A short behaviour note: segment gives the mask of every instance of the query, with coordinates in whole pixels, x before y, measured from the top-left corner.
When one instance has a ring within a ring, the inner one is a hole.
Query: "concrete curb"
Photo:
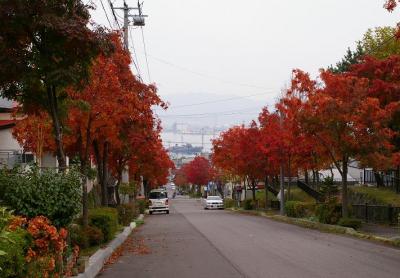
[[[106,248],[100,249],[92,255],[89,259],[89,264],[84,273],[82,273],[77,276],[73,276],[72,278],[92,278],[96,277],[103,267],[105,263],[115,250],[123,244],[127,238],[136,227],[135,221],[131,222],[129,226],[125,227],[123,231],[119,234],[110,242]],[[140,214],[137,220],[143,221],[145,215]]]
[[[294,225],[301,226],[299,227],[307,228],[329,233],[344,234],[361,239],[377,242],[389,245],[393,247],[400,247],[400,240],[393,239],[367,234],[362,233],[357,231],[352,228],[342,227],[343,226],[325,224],[311,221],[306,219],[298,218],[293,218],[285,216],[279,215],[269,215],[264,212],[256,211],[248,211],[229,208],[227,210],[234,212],[250,215],[265,217],[272,220]]]

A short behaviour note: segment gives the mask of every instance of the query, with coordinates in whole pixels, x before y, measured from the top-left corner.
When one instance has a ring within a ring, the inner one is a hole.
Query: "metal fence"
[[[2,166],[4,167],[11,168],[15,166],[15,165],[28,163],[33,162],[34,158],[33,154],[25,153],[19,150],[0,150],[0,167]]]
[[[378,223],[395,224],[400,224],[399,221],[400,207],[396,207],[389,205],[371,205],[367,203],[363,204],[352,204],[353,211],[352,212],[355,217],[362,220],[366,222]]]
[[[396,172],[393,170],[388,170],[390,171],[376,173],[381,177],[383,185],[388,188],[392,189],[398,193],[400,193],[400,188],[399,186],[400,182],[399,182],[397,177],[396,176]],[[377,185],[377,183],[375,173],[373,170],[366,170],[368,169],[364,170],[364,183]]]

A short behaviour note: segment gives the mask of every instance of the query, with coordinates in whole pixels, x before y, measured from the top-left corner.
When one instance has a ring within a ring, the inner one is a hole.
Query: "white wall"
[[[19,144],[16,139],[13,138],[12,133],[12,128],[10,128],[6,129],[0,130],[0,151],[3,150],[22,150],[22,148]]]

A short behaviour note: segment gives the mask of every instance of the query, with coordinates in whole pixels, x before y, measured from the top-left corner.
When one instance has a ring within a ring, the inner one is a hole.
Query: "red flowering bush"
[[[43,277],[58,277],[58,273],[60,273],[62,269],[63,252],[67,245],[66,243],[67,231],[62,228],[58,231],[56,227],[52,225],[50,221],[45,216],[37,216],[29,221],[28,224],[27,230],[33,239],[33,245],[29,249],[25,260],[29,263],[28,272],[36,273],[39,269]]]
[[[27,265],[27,277],[33,277],[43,278],[52,277],[60,277],[60,273],[62,273],[63,253],[67,246],[66,241],[68,233],[66,229],[62,228],[59,230],[51,224],[50,220],[43,216],[37,216],[28,221],[26,218],[20,217],[14,217],[7,228],[11,231],[15,231],[19,228],[24,228],[32,238],[32,243],[28,249],[25,258]]]

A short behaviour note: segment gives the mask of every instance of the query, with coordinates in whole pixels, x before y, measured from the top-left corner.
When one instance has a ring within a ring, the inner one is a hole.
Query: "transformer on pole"
[[[129,7],[125,1],[124,2],[124,6],[122,7],[113,7],[113,9],[119,10],[123,10],[124,12],[124,24],[123,29],[124,39],[123,37],[124,45],[125,49],[128,50],[129,48],[129,32],[128,28],[132,22],[132,26],[136,26],[140,27],[145,26],[145,17],[147,17],[147,15],[143,15],[142,10],[143,1],[142,3],[137,2],[137,7]],[[131,9],[132,10],[136,10],[139,12],[136,14],[130,14]],[[132,20],[129,19],[132,18]]]

